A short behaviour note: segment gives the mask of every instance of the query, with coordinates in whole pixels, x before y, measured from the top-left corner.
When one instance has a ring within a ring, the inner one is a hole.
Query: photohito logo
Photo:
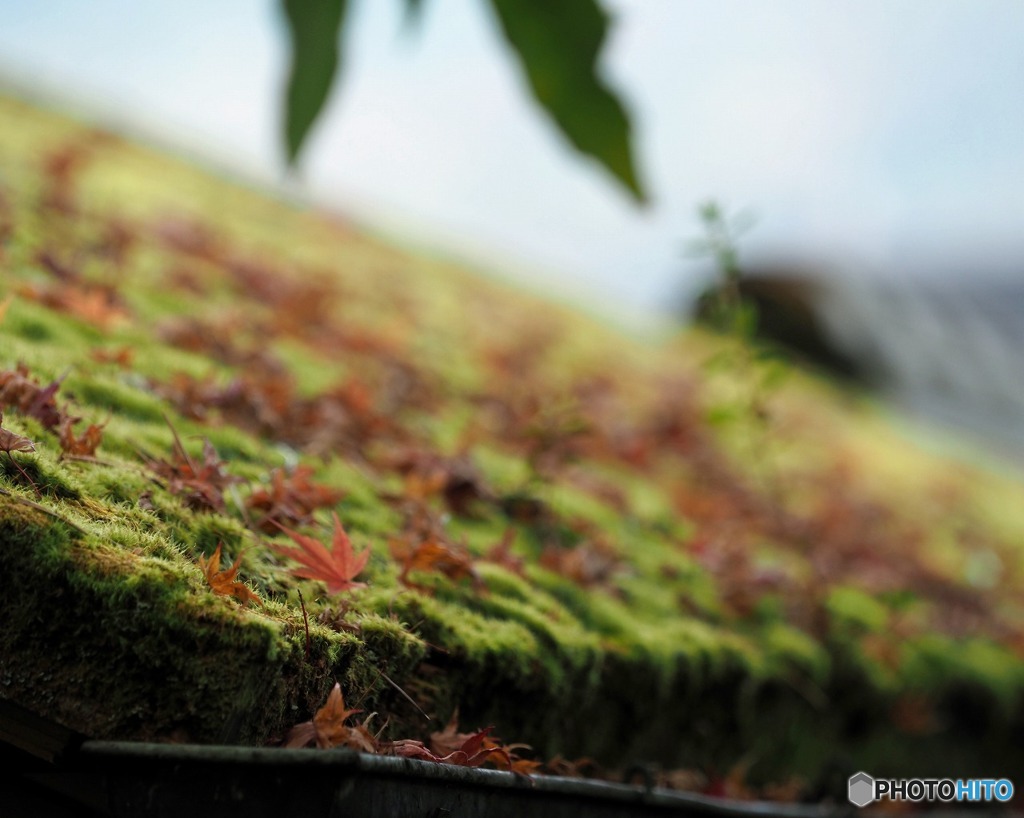
[[[864,772],[858,772],[850,777],[848,783],[848,800],[860,808],[884,797],[897,801],[929,801],[988,802],[992,801],[1005,802],[1012,798],[1014,791],[1013,783],[1006,779],[876,779]]]

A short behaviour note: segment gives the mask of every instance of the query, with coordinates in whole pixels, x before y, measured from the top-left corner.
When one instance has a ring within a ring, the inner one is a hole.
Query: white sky
[[[641,211],[594,165],[573,155],[530,102],[481,0],[431,0],[419,32],[401,31],[401,0],[354,0],[345,76],[305,155],[304,177],[314,191],[364,220],[499,264],[522,262],[544,272],[551,286],[589,300],[633,308],[667,307],[694,272],[681,247],[698,233],[694,206],[710,197],[758,219],[740,247],[745,258],[807,253],[857,274],[895,275],[998,249],[1024,264],[1024,4],[1017,0],[618,0],[605,2],[618,18],[604,68],[633,111],[640,164],[654,203]],[[143,122],[149,129],[205,149],[268,179],[281,178],[278,101],[285,68],[283,31],[272,0],[89,0],[0,0],[0,72],[34,79],[88,106]]]

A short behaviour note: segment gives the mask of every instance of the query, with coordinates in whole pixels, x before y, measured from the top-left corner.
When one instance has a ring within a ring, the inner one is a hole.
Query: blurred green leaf
[[[489,0],[496,13],[502,33],[522,65],[535,99],[544,108],[577,151],[595,158],[625,186],[638,202],[647,197],[638,178],[632,152],[629,119],[621,102],[597,75],[597,60],[608,30],[608,17],[596,0]],[[327,100],[340,64],[340,44],[349,0],[282,0],[291,46],[291,67],[286,90],[284,131],[288,163],[294,165],[311,128]],[[415,26],[422,17],[425,0],[404,0],[407,26]]]
[[[638,178],[632,152],[629,119],[620,101],[596,74],[597,61],[608,27],[608,16],[595,0],[490,0],[505,38],[521,62],[534,96],[577,150],[593,157],[625,185],[638,201],[645,201],[646,195]]]
[[[286,90],[284,130],[288,162],[294,165],[310,129],[320,113],[328,96],[339,66],[339,44],[348,4],[348,0],[282,0],[291,43],[291,67]]]
[[[410,29],[414,27],[420,23],[423,14],[424,0],[404,0],[405,6],[404,24]]]

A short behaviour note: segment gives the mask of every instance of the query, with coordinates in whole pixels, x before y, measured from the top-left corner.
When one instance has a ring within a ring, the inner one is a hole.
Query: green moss
[[[920,637],[901,646],[904,656],[903,670],[906,685],[925,690],[940,691],[956,684],[966,684],[987,692],[996,701],[1004,719],[1012,716],[1022,703],[1021,691],[1024,686],[1024,663],[1011,649],[983,638],[952,639],[933,634]]]
[[[5,318],[5,332],[15,339],[26,341],[35,346],[42,344],[47,348],[57,350],[78,350],[89,347],[102,337],[95,328],[83,322],[71,320],[57,316],[51,311],[30,303],[19,301],[10,307]],[[43,362],[39,358],[47,353],[41,350],[36,353],[27,353],[32,363],[37,365]],[[52,360],[54,356],[51,351],[47,356]]]
[[[113,542],[71,539],[64,527],[26,505],[0,501],[0,566],[8,580],[12,617],[1,635],[4,660],[0,668],[0,679],[6,694],[43,714],[100,738],[133,735],[139,738],[226,742],[265,740],[290,725],[304,682],[314,685],[311,702],[325,694],[326,679],[352,669],[353,649],[363,644],[351,635],[314,629],[309,667],[303,662],[303,646],[277,621],[195,588],[182,571],[181,561],[134,556]],[[96,654],[103,655],[107,667],[117,667],[117,686],[112,687],[93,671]],[[315,665],[326,669],[322,674],[309,673]],[[59,599],[60,616],[52,609]]]
[[[115,503],[123,503],[133,507],[143,493],[153,485],[138,468],[114,468],[94,469],[82,474],[82,481],[87,487],[88,494],[99,499]]]
[[[153,423],[162,422],[168,411],[166,404],[158,398],[141,390],[138,384],[133,385],[108,376],[98,375],[87,380],[82,380],[76,387],[76,395],[79,400],[98,410],[104,410],[122,418]]]
[[[65,470],[58,469],[43,455],[17,455],[11,458],[5,454],[0,456],[0,471],[8,482],[31,488],[41,496],[65,499],[78,499],[82,493]]]
[[[842,632],[849,632],[855,635],[861,633],[875,633],[883,631],[889,620],[889,610],[872,596],[858,589],[849,587],[838,587],[831,590],[827,603],[827,609],[833,618],[834,626]]]
[[[220,514],[199,512],[186,516],[181,524],[171,530],[178,541],[186,544],[197,552],[208,555],[212,554],[218,544],[222,544],[226,552],[234,553],[244,542],[248,542],[249,532],[239,520],[226,517]]]
[[[804,674],[818,685],[824,685],[828,680],[831,664],[829,656],[822,646],[806,633],[781,623],[777,623],[761,633],[760,637],[763,641],[768,662],[774,673],[784,678],[789,671]]]
[[[590,755],[612,764],[643,760],[725,771],[749,760],[752,781],[818,775],[831,763],[913,767],[928,740],[903,734],[891,716],[907,696],[922,696],[936,709],[942,757],[965,765],[955,732],[974,722],[977,734],[961,743],[991,758],[1012,745],[1023,718],[1024,664],[1017,655],[1024,614],[1012,590],[1021,573],[1019,484],[958,472],[912,452],[870,408],[837,401],[834,389],[795,374],[768,397],[770,423],[742,409],[747,384],[733,348],[715,374],[700,368],[722,345],[689,331],[662,344],[633,337],[504,285],[388,245],[125,143],[104,143],[74,183],[77,212],[46,211],[40,152],[88,140],[81,127],[0,98],[0,181],[14,227],[0,257],[3,285],[20,291],[0,324],[0,358],[7,369],[22,361],[40,385],[62,378],[56,401],[67,415],[106,425],[96,458],[62,459],[57,433],[29,414],[5,408],[4,427],[37,441],[36,454],[0,455],[0,571],[11,618],[0,632],[0,679],[4,695],[93,736],[266,743],[314,713],[337,680],[351,706],[382,714],[393,737],[423,737],[458,708],[464,730],[491,723],[509,741],[529,741],[544,757]],[[318,507],[297,527],[327,543],[336,512],[358,549],[371,548],[366,590],[332,595],[269,546],[286,535],[253,530],[245,502],[279,467],[311,466],[317,482],[346,493],[333,507]],[[34,302],[29,288],[53,284],[37,260],[47,251],[72,260],[86,281],[115,281],[129,316],[93,324]],[[239,483],[225,489],[223,511],[197,510],[151,467],[174,458],[175,432],[196,463],[207,438]],[[186,418],[159,394],[176,374],[224,386],[248,375],[281,391],[245,398],[261,411],[260,437],[230,423],[235,407],[193,401]],[[473,555],[478,582],[417,570],[421,590],[405,588],[388,544],[399,537],[434,536]],[[399,472],[404,457],[440,464],[462,454],[481,472],[473,514]],[[263,598],[262,607],[213,594],[196,561],[220,544],[223,568],[241,556],[239,578]],[[224,328],[224,338],[189,352],[162,341],[162,327],[196,318]],[[135,242],[120,265],[100,249],[115,222],[128,225]],[[558,564],[558,557],[591,549],[609,564],[589,577]],[[332,441],[304,451],[285,442],[305,423]],[[285,363],[287,376],[246,363],[246,354],[265,354]],[[488,562],[510,526],[514,562]],[[127,366],[93,357],[123,349],[135,355]],[[724,411],[733,419],[712,429],[696,419]],[[987,608],[946,611],[984,592]],[[333,392],[336,403],[314,406],[311,397]],[[977,635],[964,637],[963,621],[977,623]]]

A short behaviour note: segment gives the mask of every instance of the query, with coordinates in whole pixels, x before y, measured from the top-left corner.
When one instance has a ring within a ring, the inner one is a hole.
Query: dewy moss
[[[1024,614],[1013,582],[1021,573],[1019,482],[987,477],[945,465],[901,442],[875,413],[852,410],[827,387],[794,374],[772,399],[771,463],[745,463],[766,427],[737,418],[726,438],[703,423],[716,388],[697,364],[714,353],[714,341],[687,332],[666,345],[622,336],[600,323],[493,280],[388,245],[326,215],[291,208],[177,162],[12,101],[0,99],[0,373],[23,369],[77,427],[103,425],[102,443],[93,455],[69,457],[31,400],[2,404],[4,428],[35,441],[36,453],[0,454],[0,568],[7,613],[0,629],[0,695],[86,734],[106,738],[267,744],[315,711],[338,680],[350,705],[378,714],[393,738],[425,738],[458,710],[463,730],[491,723],[505,740],[531,742],[541,758],[591,756],[610,764],[641,762],[727,771],[747,763],[751,780],[814,779],[836,763],[935,774],[924,762],[962,763],[955,727],[977,759],[1017,765],[1011,732],[1024,726]],[[332,596],[267,544],[288,541],[279,524],[326,541],[336,511],[356,548],[371,550],[362,589]],[[328,507],[298,508],[295,497],[278,497],[277,518],[267,525],[247,501],[301,465],[342,498]],[[154,464],[201,468],[209,442],[225,478],[213,506],[165,477]],[[218,548],[262,605],[213,594],[198,564]],[[401,564],[400,552],[439,542],[451,563]],[[881,489],[900,486],[899,504]]]

